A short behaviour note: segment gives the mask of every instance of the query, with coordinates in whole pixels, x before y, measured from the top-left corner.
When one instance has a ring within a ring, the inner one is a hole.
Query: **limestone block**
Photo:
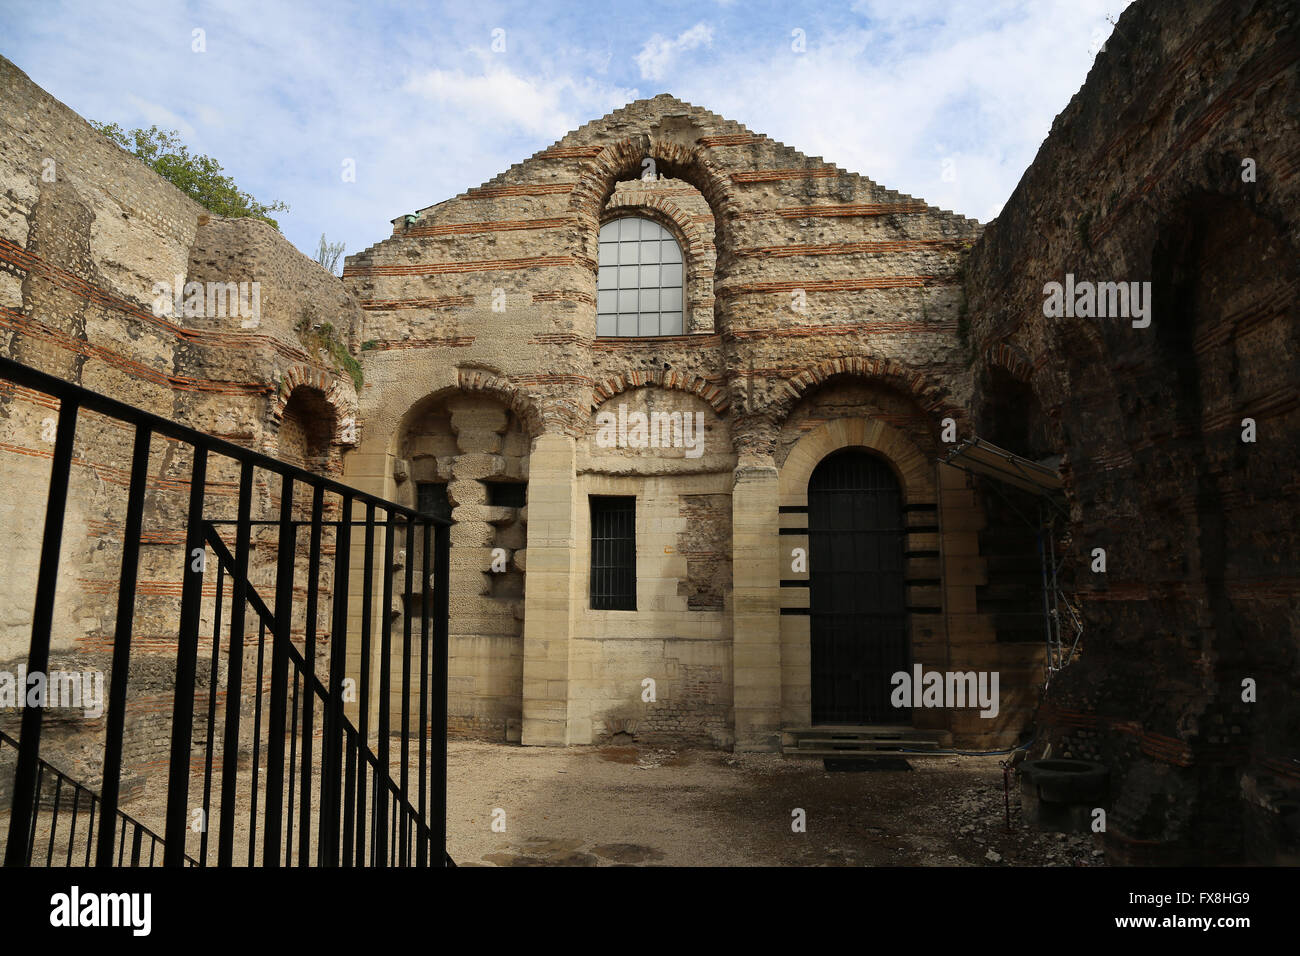
[[[465,454],[494,454],[500,452],[502,445],[502,436],[495,432],[482,429],[467,429],[459,432],[457,436],[457,441],[460,451]]]
[[[457,479],[466,480],[475,480],[499,476],[505,471],[505,461],[501,455],[481,453],[468,453],[456,457],[451,467],[451,475]]]
[[[447,405],[451,413],[452,428],[459,434],[468,431],[485,431],[498,433],[506,430],[508,421],[508,411],[494,401],[467,396],[458,396],[447,401]]]

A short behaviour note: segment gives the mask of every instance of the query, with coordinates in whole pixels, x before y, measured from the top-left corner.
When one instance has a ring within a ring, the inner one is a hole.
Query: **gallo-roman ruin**
[[[1297,463],[1300,459],[1300,14],[1284,1],[1143,0],[1131,6],[997,219],[984,225],[902,194],[666,94],[634,102],[575,130],[477,188],[392,220],[391,235],[347,259],[341,281],[295,250],[267,223],[213,217],[0,59],[0,346],[14,361],[412,508],[451,519],[447,721],[450,734],[556,748],[630,738],[735,750],[800,751],[841,740],[989,751],[1033,741],[1031,752],[1098,761],[1111,772],[1107,856],[1114,862],[1293,862],[1300,851]],[[74,445],[50,668],[109,670],[131,438],[122,427],[86,419]],[[160,441],[150,451],[122,783],[139,791],[166,769],[173,672],[155,663],[174,651],[188,459]],[[0,667],[26,662],[52,436],[50,404],[29,390],[0,382]],[[414,541],[397,541],[391,604],[370,604],[371,623],[419,618],[426,571]],[[95,719],[49,710],[44,743],[93,776]],[[253,527],[249,581],[274,591],[277,540]],[[334,531],[326,530],[316,655],[327,670]],[[349,638],[345,674],[374,682],[379,655]],[[273,518],[280,506],[272,486],[253,485],[252,517]],[[208,472],[208,496],[236,496],[239,473]],[[364,623],[358,599],[346,605],[350,636]],[[369,719],[400,701],[369,694]],[[217,603],[206,590],[200,625],[210,630]]]

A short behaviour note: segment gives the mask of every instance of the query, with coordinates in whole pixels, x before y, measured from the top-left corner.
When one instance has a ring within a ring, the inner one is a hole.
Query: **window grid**
[[[599,336],[647,336],[684,334],[684,264],[680,247],[670,232],[658,223],[648,219],[625,217],[608,222],[600,229],[599,242],[597,332]]]
[[[607,610],[636,610],[635,509],[635,497],[616,497],[592,496],[590,500],[591,518],[591,570],[590,605],[592,609]]]

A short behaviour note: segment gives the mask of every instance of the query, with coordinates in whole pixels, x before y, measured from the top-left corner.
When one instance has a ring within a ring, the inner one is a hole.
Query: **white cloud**
[[[674,64],[672,93],[798,149],[941,207],[984,221],[996,215],[1036,153],[1054,118],[1082,83],[1094,57],[1089,48],[1095,27],[1123,10],[1124,0],[1057,0],[1031,3],[995,0],[976,6],[935,2],[907,4],[859,2],[857,23],[807,28],[806,52],[797,53],[784,44],[760,45],[719,34],[716,54],[682,58]],[[953,160],[950,177],[943,176],[945,157]]]
[[[659,34],[652,36],[635,58],[642,79],[661,80],[669,69],[673,67],[681,53],[712,46],[713,29],[701,22],[696,24],[679,35],[676,40],[671,40]]]
[[[162,130],[175,130],[180,133],[183,141],[192,143],[197,135],[195,127],[179,115],[160,105],[144,99],[132,93],[128,93],[125,100],[134,108],[147,124],[159,126]]]
[[[552,78],[528,78],[501,67],[488,69],[481,73],[436,69],[412,75],[403,86],[403,90],[463,115],[467,121],[482,125],[496,124],[500,130],[513,129],[533,135],[558,137],[556,131],[565,131],[589,119],[586,111],[597,110],[599,115],[624,104],[636,92],[569,77]]]

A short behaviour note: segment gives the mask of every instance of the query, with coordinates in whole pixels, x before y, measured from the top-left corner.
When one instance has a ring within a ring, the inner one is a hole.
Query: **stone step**
[[[910,751],[935,751],[946,747],[950,735],[944,731],[930,731],[904,726],[851,725],[847,726],[823,726],[787,729],[783,731],[783,754],[804,756],[867,755],[897,753],[900,748]]]
[[[896,749],[862,750],[850,750],[796,749],[786,748],[782,750],[784,756],[818,758],[848,758],[861,757],[865,758],[893,756],[897,757],[901,756],[907,759],[941,756],[948,754],[923,752],[916,753],[912,752],[901,753]]]
[[[837,738],[817,738],[799,737],[795,745],[799,749],[822,746],[832,749],[841,749],[847,751],[862,748],[901,747],[920,749],[936,749],[940,746],[938,741],[930,738],[913,739],[909,738],[857,738],[853,739]]]
[[[946,731],[925,730],[906,725],[869,725],[865,724],[843,725],[833,725],[828,724],[804,727],[784,728],[782,733],[789,735],[852,736],[881,738],[906,736],[915,737],[941,737]]]

